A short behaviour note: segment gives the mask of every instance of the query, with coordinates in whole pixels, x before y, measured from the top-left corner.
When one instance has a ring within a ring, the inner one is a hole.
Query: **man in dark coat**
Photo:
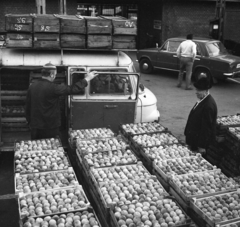
[[[35,82],[31,84],[28,90],[27,95],[25,112],[27,121],[31,129],[31,139],[52,138],[60,135],[59,130],[61,123],[60,111],[59,102],[59,97],[63,95],[77,94],[83,90],[87,86],[89,81],[97,75],[95,71],[91,72],[86,75],[85,79],[80,80],[74,84],[70,86],[64,84],[60,84],[52,83],[55,79],[57,72],[56,66],[49,63],[44,65],[42,71],[42,78]]]
[[[190,146],[191,150],[196,151],[201,153],[205,153],[209,145],[215,140],[216,132],[217,110],[217,106],[215,101],[211,95],[210,96],[209,90],[212,86],[210,81],[207,77],[203,77],[193,84],[196,89],[196,94],[199,100],[192,109],[189,115],[185,129],[184,133],[186,137],[186,143]]]

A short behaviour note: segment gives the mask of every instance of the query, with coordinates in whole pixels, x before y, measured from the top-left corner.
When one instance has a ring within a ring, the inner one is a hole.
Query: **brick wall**
[[[193,1],[186,1],[182,0],[180,1],[174,0],[169,1],[164,1],[163,8],[163,22],[162,39],[165,40],[170,37],[181,36],[186,36],[186,34],[191,33],[195,36],[205,36],[205,37],[209,35],[209,21],[215,17],[215,2]]]

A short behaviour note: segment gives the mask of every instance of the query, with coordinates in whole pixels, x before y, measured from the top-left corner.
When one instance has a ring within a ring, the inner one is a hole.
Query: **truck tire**
[[[149,74],[153,72],[153,68],[152,64],[150,60],[146,58],[145,58],[141,60],[140,61],[140,71],[143,73]]]

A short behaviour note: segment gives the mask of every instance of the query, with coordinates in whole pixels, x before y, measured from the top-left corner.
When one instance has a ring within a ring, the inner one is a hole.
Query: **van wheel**
[[[153,67],[150,60],[145,58],[144,60],[143,58],[140,62],[140,71],[143,73],[149,74],[152,73],[153,69]]]

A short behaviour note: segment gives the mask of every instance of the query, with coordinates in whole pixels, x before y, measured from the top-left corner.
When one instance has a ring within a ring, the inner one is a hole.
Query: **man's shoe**
[[[193,90],[193,88],[191,87],[187,87],[189,88],[185,88],[185,90]]]

